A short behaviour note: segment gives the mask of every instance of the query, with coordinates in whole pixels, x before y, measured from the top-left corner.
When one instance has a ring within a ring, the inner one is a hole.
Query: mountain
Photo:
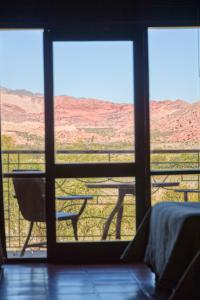
[[[163,145],[174,148],[183,148],[200,145],[200,102],[193,103],[189,103],[185,101],[181,100],[170,101],[169,99],[164,101],[151,101],[150,107],[151,117],[151,138],[155,144],[162,146]]]
[[[122,104],[98,99],[82,98],[77,98],[70,96],[57,96],[55,99],[55,128],[56,144],[61,145],[65,144],[74,145],[78,143],[83,143],[87,145],[96,144],[103,146],[106,144],[107,148],[118,145],[118,147],[130,149],[133,142],[134,123],[133,118],[134,105],[128,104]],[[197,145],[200,141],[200,102],[191,103],[181,100],[168,100],[160,101],[152,100],[150,103],[151,125],[151,141],[154,147],[159,147],[184,148],[190,145]],[[2,87],[0,91],[1,101],[2,134],[11,136],[14,142],[17,146],[30,147],[38,147],[44,144],[44,102],[43,95],[39,94],[35,94],[24,90],[10,90]]]

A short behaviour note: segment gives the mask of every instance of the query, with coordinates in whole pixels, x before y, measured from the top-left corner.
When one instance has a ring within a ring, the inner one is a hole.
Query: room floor
[[[154,288],[154,276],[145,265],[85,265],[73,266],[69,265],[35,264],[13,264],[3,266],[3,276],[0,283],[0,299],[9,300],[45,300],[43,299],[62,300],[66,299],[73,300],[113,300],[131,300],[135,299],[140,300],[154,299],[159,300],[163,300],[167,299],[166,295],[155,295]]]

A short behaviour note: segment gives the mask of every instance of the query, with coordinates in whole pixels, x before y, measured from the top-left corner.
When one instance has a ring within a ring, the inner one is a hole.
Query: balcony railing
[[[94,178],[90,179],[84,178],[76,179],[60,179],[56,181],[56,195],[89,194],[93,194],[93,200],[89,200],[86,209],[79,222],[78,232],[80,240],[101,240],[105,223],[115,204],[118,196],[118,189],[106,189],[102,188],[96,189],[87,188],[87,183],[118,182],[128,182],[134,180],[134,178]],[[3,178],[4,198],[4,207],[6,231],[7,250],[15,254],[22,249],[28,230],[28,222],[24,220],[19,210],[17,202],[14,193],[12,178]],[[200,150],[196,149],[192,150],[156,150],[151,152],[151,165],[152,169],[183,169],[192,168],[196,169],[200,167]],[[67,162],[71,161],[78,157],[78,161],[93,161],[115,162],[130,161],[134,160],[134,151],[126,150],[68,150],[56,152],[58,161]],[[2,152],[3,168],[3,173],[12,172],[13,169],[39,169],[45,172],[45,153],[41,150],[10,150]],[[130,239],[135,235],[135,196],[130,194],[125,196],[124,205],[124,212],[121,227],[121,239],[125,240]],[[185,189],[200,190],[200,175],[174,175],[172,176],[154,176],[151,182],[179,182],[179,189]],[[152,187],[152,203],[163,201],[183,201],[183,192],[174,191],[178,188],[172,187],[158,188]],[[63,223],[57,225],[57,240],[61,242],[69,241],[74,239],[71,223]],[[45,224],[37,224],[34,228],[31,240],[38,243],[46,240],[45,229]],[[77,209],[79,202],[75,203],[70,202],[66,203],[56,203],[58,210],[67,211],[72,211]],[[113,218],[108,234],[107,239],[114,240],[116,236],[116,218]],[[197,192],[190,192],[188,195],[188,201],[200,201],[200,194]]]

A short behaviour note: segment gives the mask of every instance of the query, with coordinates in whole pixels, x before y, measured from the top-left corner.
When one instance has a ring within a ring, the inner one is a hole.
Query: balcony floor
[[[9,300],[32,300],[36,299],[45,300],[61,300],[66,299],[75,300],[105,300],[109,299],[122,300],[143,300],[152,299],[163,300],[167,299],[167,295],[155,295],[154,286],[154,276],[145,265],[91,265],[83,266],[36,264],[12,264],[3,266],[3,276],[1,280],[0,295],[0,299]]]
[[[20,257],[20,251],[7,251],[7,255],[9,259],[22,258],[46,258],[47,256],[47,251],[45,250],[37,250],[29,251],[31,250],[26,250],[24,256]]]

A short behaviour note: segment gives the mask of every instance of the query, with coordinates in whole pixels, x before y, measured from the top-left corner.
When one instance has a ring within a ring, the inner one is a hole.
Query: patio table
[[[113,209],[108,217],[106,221],[101,239],[104,240],[107,238],[109,229],[112,221],[117,212],[116,233],[116,239],[120,239],[121,237],[121,223],[123,215],[123,205],[124,197],[128,194],[135,195],[135,182],[117,182],[109,181],[111,182],[97,183],[88,183],[85,185],[89,188],[99,188],[103,189],[107,188],[112,189],[118,189],[118,198],[116,203]],[[21,171],[13,172],[5,172],[3,175],[4,178],[20,177],[24,177],[24,175],[31,178],[34,177],[45,177],[45,172],[44,172],[37,170],[31,170],[27,171],[19,170]],[[151,187],[158,188],[167,188],[174,187],[179,185],[179,182],[153,182]]]
[[[87,183],[86,186],[88,188],[97,188],[106,189],[104,188],[113,189],[118,189],[118,198],[116,203],[113,209],[107,219],[104,227],[102,237],[101,239],[104,240],[107,238],[109,229],[112,221],[117,212],[116,233],[116,239],[120,239],[121,237],[121,223],[123,215],[123,205],[124,197],[128,194],[135,195],[135,182],[124,183],[120,182],[107,182],[105,183]],[[151,187],[161,188],[165,188],[177,186],[179,185],[179,182],[153,182]]]
[[[181,193],[182,191],[184,198],[184,202],[188,202],[188,194],[191,193],[196,193],[200,194],[200,190],[196,189],[189,189],[185,188],[187,189],[175,189],[175,192],[177,192]]]

